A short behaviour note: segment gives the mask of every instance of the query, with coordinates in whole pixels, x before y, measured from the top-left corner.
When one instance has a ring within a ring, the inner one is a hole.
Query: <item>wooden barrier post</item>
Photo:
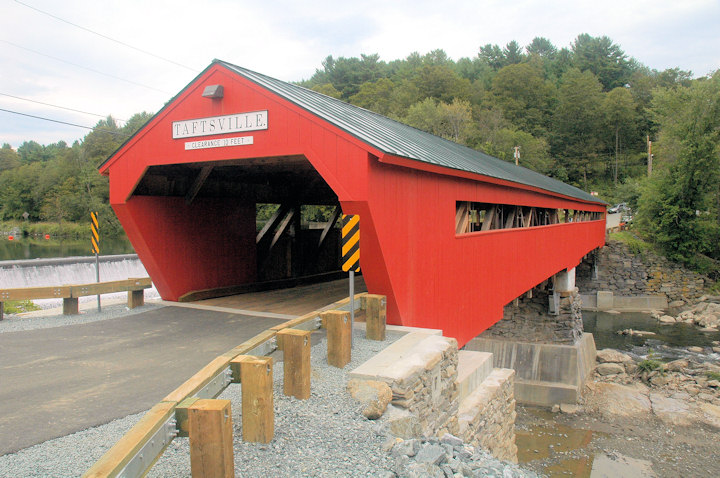
[[[243,440],[249,442],[269,443],[274,438],[274,410],[272,357],[260,357],[245,355],[236,357],[231,363],[240,363],[240,372],[242,403],[242,420]]]
[[[227,400],[199,399],[188,408],[188,423],[190,446],[191,471],[193,478],[234,478],[233,437],[231,410],[231,402]]]
[[[370,340],[384,341],[386,336],[386,297],[383,295],[373,295],[369,294],[365,296],[366,312],[366,338]]]
[[[79,303],[77,297],[63,298],[63,315],[79,315]]]
[[[328,364],[335,367],[342,368],[351,361],[351,327],[350,312],[334,310],[322,313],[321,318],[327,329],[327,356]]]
[[[134,290],[128,291],[128,308],[131,309],[144,305],[144,290],[142,289],[140,290]]]
[[[311,350],[311,346],[310,331],[299,330],[295,329],[285,329],[278,332],[278,342],[281,346],[283,352],[284,370],[284,394],[287,396],[293,396],[299,399],[306,399],[310,398],[310,388],[311,384],[310,375],[311,368],[310,364]]]

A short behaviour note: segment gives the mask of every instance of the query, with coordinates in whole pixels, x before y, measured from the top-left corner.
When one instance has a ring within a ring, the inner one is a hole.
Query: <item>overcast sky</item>
[[[536,35],[550,39],[558,48],[569,46],[578,34],[607,35],[630,56],[655,70],[677,67],[701,76],[720,68],[720,0],[546,0],[542,1],[494,0],[371,0],[347,2],[340,0],[275,1],[271,0],[20,0],[0,0],[0,109],[93,127],[100,117],[25,101],[30,100],[124,120],[141,111],[156,112],[215,58],[224,60],[286,81],[308,79],[328,55],[349,57],[377,52],[385,62],[404,57],[415,51],[423,54],[441,48],[453,59],[476,56],[480,46],[490,43],[503,46],[513,39],[526,46]],[[0,111],[0,142],[18,146],[28,139],[44,144],[81,139],[88,130]],[[163,58],[154,57],[82,29],[84,28]]]

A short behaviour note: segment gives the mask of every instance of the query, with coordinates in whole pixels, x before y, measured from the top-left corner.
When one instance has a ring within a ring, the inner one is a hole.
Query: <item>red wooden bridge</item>
[[[387,296],[388,323],[443,329],[446,335],[456,337],[462,345],[502,318],[503,305],[557,273],[575,267],[588,252],[605,244],[605,203],[579,189],[329,97],[220,61],[214,61],[99,168],[110,180],[110,202],[163,299],[176,301],[198,299],[325,277],[339,269],[339,231],[335,224],[339,213],[360,215],[361,269],[369,292]],[[327,223],[315,229],[301,220],[304,205],[336,206],[335,213]],[[275,214],[260,228],[256,220],[257,204],[276,204]]]

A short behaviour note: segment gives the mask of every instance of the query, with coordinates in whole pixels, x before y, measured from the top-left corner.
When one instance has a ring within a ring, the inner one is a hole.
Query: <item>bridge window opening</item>
[[[568,210],[501,204],[482,203],[465,201],[456,201],[456,234],[462,234],[492,230],[543,226],[562,223],[597,220],[602,219],[602,213],[597,212],[574,210]]]

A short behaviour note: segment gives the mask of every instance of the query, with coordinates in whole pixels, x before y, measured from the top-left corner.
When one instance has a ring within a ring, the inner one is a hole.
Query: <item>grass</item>
[[[4,312],[10,314],[14,314],[33,311],[42,309],[30,300],[23,300],[21,301],[9,301],[5,302],[4,308]]]
[[[630,251],[634,254],[642,256],[653,249],[651,245],[634,234],[629,231],[618,231],[609,235],[610,239],[617,240],[627,245]]]
[[[638,369],[642,372],[648,372],[657,371],[664,372],[664,365],[661,361],[654,359],[646,359],[638,362]]]
[[[716,372],[709,371],[705,373],[709,380],[715,380],[720,381],[720,373]]]

